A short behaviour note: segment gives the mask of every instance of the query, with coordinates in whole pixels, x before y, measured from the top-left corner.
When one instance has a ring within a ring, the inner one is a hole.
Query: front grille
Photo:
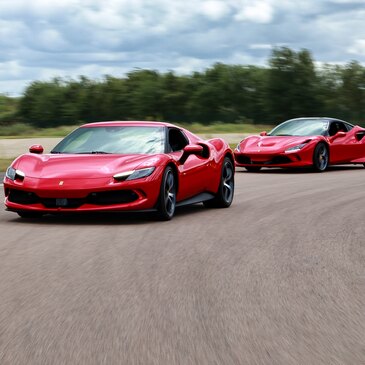
[[[251,164],[251,160],[248,156],[242,155],[236,155],[235,157],[237,162],[241,164]]]
[[[269,161],[268,161],[264,163],[269,165],[272,164],[284,164],[292,162],[292,161],[289,157],[285,156],[275,156],[274,158]]]
[[[8,199],[9,201],[14,203],[27,205],[31,204],[35,204],[40,202],[39,197],[35,194],[34,193],[20,190],[11,189],[9,192]]]
[[[244,155],[236,155],[236,160],[239,164],[252,165],[250,164],[257,165],[274,165],[285,164],[293,162],[289,157],[285,156],[275,156],[271,159],[264,161],[266,160],[258,160],[252,159],[248,156]]]
[[[87,201],[92,204],[99,205],[105,205],[118,204],[129,203],[134,201],[138,199],[138,195],[134,191],[130,190],[117,190],[115,191],[95,192],[90,194],[87,198]]]

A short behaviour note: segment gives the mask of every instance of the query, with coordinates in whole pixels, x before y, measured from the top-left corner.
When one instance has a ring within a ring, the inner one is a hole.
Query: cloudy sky
[[[21,94],[29,83],[35,80],[48,80],[55,76],[72,77],[83,75],[96,79],[106,75],[122,76],[135,68],[154,69],[162,72],[172,70],[179,74],[188,74],[194,70],[201,71],[217,62],[232,64],[248,64],[265,65],[273,46],[287,46],[295,50],[305,48],[310,50],[317,62],[346,63],[354,59],[365,65],[365,0],[0,0],[0,92],[15,96]]]

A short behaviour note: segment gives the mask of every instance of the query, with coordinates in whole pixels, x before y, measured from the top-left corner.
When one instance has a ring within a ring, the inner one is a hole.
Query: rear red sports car
[[[365,129],[337,119],[313,117],[311,118],[298,118],[289,120],[277,126],[269,133],[263,132],[258,136],[250,136],[242,140],[234,151],[236,166],[244,167],[249,171],[258,171],[263,167],[283,167],[281,168],[311,166],[317,171],[324,171],[329,165],[340,164],[365,164]]]
[[[83,125],[64,138],[49,154],[44,154],[41,146],[32,146],[29,153],[19,156],[7,170],[4,180],[6,210],[17,212],[22,217],[34,217],[49,213],[104,211],[135,211],[156,210],[161,219],[171,219],[174,214],[176,206],[203,202],[206,206],[229,207],[232,201],[234,192],[234,160],[232,151],[224,140],[217,138],[205,141],[185,129],[167,123],[155,122],[102,122]]]

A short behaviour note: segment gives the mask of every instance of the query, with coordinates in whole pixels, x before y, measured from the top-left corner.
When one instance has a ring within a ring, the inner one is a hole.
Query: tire
[[[227,157],[225,157],[223,163],[221,173],[220,184],[216,195],[213,199],[203,202],[204,206],[209,208],[213,207],[218,208],[226,208],[230,206],[233,200],[234,192],[234,169],[232,161]]]
[[[329,160],[329,154],[328,147],[323,143],[318,143],[315,148],[314,150],[313,157],[313,169],[317,172],[322,172],[326,170],[328,166]]]
[[[22,212],[17,212],[17,213],[21,218],[28,219],[32,219],[41,218],[43,214],[38,212],[24,211],[20,211]]]
[[[245,169],[249,172],[257,172],[261,170],[261,167],[259,166],[245,166]]]
[[[172,168],[169,166],[167,166],[163,174],[160,190],[160,194],[158,199],[157,210],[157,215],[160,220],[165,221],[171,220],[174,215],[176,206],[176,180]]]

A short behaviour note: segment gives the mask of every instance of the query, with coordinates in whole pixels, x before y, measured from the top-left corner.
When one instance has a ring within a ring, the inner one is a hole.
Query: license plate
[[[67,206],[68,202],[69,201],[65,198],[57,198],[56,201],[56,206],[63,207]]]

